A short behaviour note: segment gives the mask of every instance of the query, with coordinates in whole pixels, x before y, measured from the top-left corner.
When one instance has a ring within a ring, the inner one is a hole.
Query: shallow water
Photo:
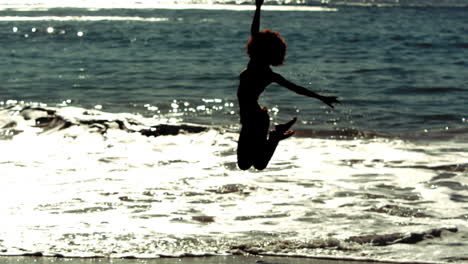
[[[237,75],[246,63],[243,47],[248,34],[251,12],[226,10],[134,9],[51,9],[40,11],[0,10],[1,59],[0,118],[0,193],[2,220],[0,231],[0,252],[5,255],[40,252],[45,255],[84,256],[126,256],[147,257],[227,254],[268,254],[440,262],[465,262],[468,233],[468,171],[466,47],[468,42],[466,8],[341,8],[337,10],[277,12],[264,12],[263,25],[280,31],[289,43],[287,65],[274,69],[289,79],[322,93],[338,95],[344,103],[331,110],[310,99],[302,98],[276,86],[269,87],[261,101],[268,107],[273,122],[285,121],[295,114],[299,119],[296,136],[281,143],[267,171],[242,171],[237,170],[235,153],[238,134]]]
[[[262,172],[240,172],[235,164],[236,133],[230,129],[187,126],[184,130],[195,132],[172,135],[177,131],[153,126],[157,137],[144,135],[156,121],[128,114],[107,114],[80,108],[57,108],[54,118],[41,123],[42,128],[37,127],[37,119],[44,120],[42,110],[23,109],[23,115],[12,109],[1,113],[18,124],[16,128],[23,131],[7,140],[0,141],[2,166],[2,228],[0,245],[6,255],[37,251],[46,255],[87,256],[132,256],[141,257],[252,253],[435,261],[462,258],[466,240],[467,164],[468,143],[414,143],[397,139],[367,138],[340,140],[309,137],[296,137],[282,143],[268,169]],[[416,233],[416,244],[399,244],[410,233]],[[69,122],[66,129],[60,129],[58,115]],[[432,229],[444,230],[439,237],[432,235]],[[378,235],[370,240],[353,236]],[[25,112],[36,119],[22,120]],[[122,121],[124,130],[113,120]]]

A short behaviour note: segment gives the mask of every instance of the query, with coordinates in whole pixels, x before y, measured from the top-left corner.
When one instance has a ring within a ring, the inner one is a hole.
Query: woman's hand
[[[319,99],[324,103],[331,107],[332,108],[334,108],[333,104],[341,104],[341,103],[337,98],[336,96],[321,96]]]
[[[265,0],[256,0],[256,6],[257,8],[261,7],[264,1]]]

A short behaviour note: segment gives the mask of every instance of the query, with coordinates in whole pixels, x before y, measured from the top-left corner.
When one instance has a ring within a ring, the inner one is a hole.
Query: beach
[[[325,96],[337,96],[341,103],[332,108],[313,98],[301,96],[276,84],[269,85],[259,99],[259,105],[267,109],[272,128],[296,116],[295,135],[280,142],[266,170],[239,170],[237,163],[237,147],[240,128],[237,94],[239,75],[249,62],[245,48],[250,32],[254,5],[221,0],[221,5],[205,1],[176,1],[169,5],[143,0],[113,6],[104,0],[86,1],[64,5],[56,1],[38,0],[9,1],[0,4],[0,184],[0,254],[0,263],[254,263],[258,260],[276,263],[328,263],[356,263],[351,259],[409,263],[466,263],[468,242],[468,80],[466,72],[468,61],[468,18],[466,8],[456,5],[441,8],[439,1],[412,1],[424,6],[406,5],[404,0],[382,8],[372,4],[353,6],[301,3],[267,2],[261,18],[261,27],[278,31],[288,44],[285,65],[271,69],[290,81]],[[55,258],[34,256],[62,256],[75,258]],[[191,258],[185,256],[215,256]]]

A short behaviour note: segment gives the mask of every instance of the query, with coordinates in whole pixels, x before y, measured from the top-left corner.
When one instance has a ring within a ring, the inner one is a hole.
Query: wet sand
[[[373,263],[388,264],[395,263],[416,264],[416,262],[383,262],[356,260],[344,260],[320,258],[281,257],[257,256],[224,256],[202,257],[167,258],[147,259],[129,259],[107,258],[66,258],[44,257],[7,256],[0,256],[0,264],[28,264],[32,263],[39,264],[109,264],[170,264],[174,263],[185,264],[368,264]]]

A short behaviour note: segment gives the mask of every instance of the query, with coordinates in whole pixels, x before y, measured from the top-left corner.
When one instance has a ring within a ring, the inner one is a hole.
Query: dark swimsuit
[[[252,72],[247,67],[240,75],[240,85],[237,93],[240,111],[240,121],[243,126],[249,128],[252,126],[260,126],[265,125],[265,121],[269,123],[269,117],[267,111],[262,109],[258,103],[258,99],[260,95],[271,82],[271,78],[269,75],[273,73],[269,67],[264,71]]]

